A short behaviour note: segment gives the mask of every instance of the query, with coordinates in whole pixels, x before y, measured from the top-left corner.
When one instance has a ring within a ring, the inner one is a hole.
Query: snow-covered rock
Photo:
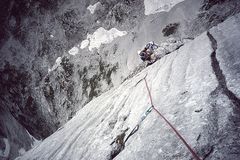
[[[67,52],[70,53],[68,54],[75,55],[79,53],[79,51],[78,47],[75,46]]]
[[[239,49],[236,39],[239,39],[240,34],[236,35],[232,34],[233,31],[228,29],[228,25],[238,28],[240,25],[240,15],[237,15],[218,26],[213,28],[209,32],[205,32],[179,49],[168,55],[167,55],[132,78],[126,81],[120,86],[112,89],[91,101],[82,109],[67,123],[60,129],[37,146],[18,159],[28,160],[29,159],[75,159],[90,160],[99,159],[106,160],[111,159],[111,154],[114,149],[111,145],[112,141],[127,128],[131,128],[125,133],[128,135],[140,119],[142,115],[151,104],[149,97],[143,78],[147,75],[146,79],[150,88],[154,105],[176,128],[202,159],[219,159],[236,160],[239,158],[240,140],[239,135],[240,129],[239,124],[239,90],[235,88],[234,93],[226,85],[228,78],[224,79],[224,73],[228,74],[229,79],[234,79],[239,82],[239,72],[238,63],[230,63],[224,67],[224,63],[218,61],[219,57],[228,56],[226,44],[230,44],[232,52],[236,53]],[[149,159],[163,159],[167,160],[178,159],[186,160],[191,158],[192,156],[188,150],[164,121],[159,117],[157,113],[153,110],[141,124],[137,132],[130,137],[126,143],[124,149],[114,158],[119,160],[132,159],[142,160]],[[231,67],[234,67],[234,72],[224,72]],[[232,54],[238,58],[240,54]],[[231,99],[234,94],[235,99]]]
[[[53,71],[58,67],[59,67],[61,62],[62,62],[62,58],[60,57],[58,57],[55,62],[55,63],[52,68],[48,70],[48,72],[52,72]]]
[[[86,8],[89,10],[91,14],[94,14],[95,10],[98,5],[102,5],[100,4],[102,3],[98,2],[93,5],[90,5]]]
[[[127,34],[127,32],[125,31],[120,31],[115,28],[113,28],[109,30],[107,30],[102,27],[98,28],[93,34],[89,34],[87,35],[87,39],[81,42],[81,49],[83,49],[89,45],[89,50],[92,51],[94,47],[95,48],[99,48],[101,45],[102,44],[106,44],[112,42],[115,38],[123,36]]]
[[[89,40],[87,38],[85,41],[84,39],[81,43],[80,49],[81,48],[82,49],[86,48],[89,44]]]

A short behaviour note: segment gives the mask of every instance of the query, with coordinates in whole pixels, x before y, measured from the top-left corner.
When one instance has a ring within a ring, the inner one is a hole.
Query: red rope
[[[196,160],[201,160],[200,158],[194,151],[186,141],[175,128],[161,113],[157,110],[153,104],[153,102],[150,90],[147,83],[145,76],[144,79],[145,83],[148,93],[151,103],[153,109],[157,112],[160,117],[164,119],[164,120],[173,130],[185,145],[191,153]]]

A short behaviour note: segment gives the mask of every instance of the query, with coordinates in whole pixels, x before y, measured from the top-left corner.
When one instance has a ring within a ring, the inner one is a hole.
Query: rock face
[[[103,55],[109,53],[105,52],[100,54],[96,51],[92,53],[86,50],[76,57],[70,55],[66,52],[77,43],[84,39],[88,31],[92,32],[101,26],[108,28],[125,25],[131,28],[134,24],[136,20],[134,20],[124,23],[128,18],[124,15],[120,15],[119,19],[114,22],[112,19],[122,12],[122,9],[128,7],[128,12],[134,14],[140,5],[133,1],[117,1],[101,2],[102,9],[97,7],[94,16],[86,9],[91,1],[83,1],[79,2],[71,1],[66,2],[60,1],[27,1],[2,1],[3,10],[1,12],[1,30],[1,61],[1,93],[5,109],[12,113],[17,120],[35,137],[39,139],[47,137],[73,116],[77,109],[81,107],[102,92],[113,86],[111,75],[116,72],[118,66],[117,62],[108,63]],[[55,62],[60,56],[61,62]],[[102,23],[95,23],[98,19]],[[112,24],[107,25],[110,20]],[[74,4],[79,7],[73,7]],[[129,6],[136,6],[134,8]]]
[[[55,131],[63,124],[73,117],[76,111],[99,94],[113,86],[111,75],[115,73],[118,67],[118,62],[107,63],[104,56],[100,56],[98,52],[82,51],[81,55],[75,57],[68,54],[67,51],[77,43],[84,39],[87,33],[95,31],[98,27],[102,26],[107,29],[118,26],[123,26],[122,23],[131,28],[134,24],[135,20],[124,23],[128,19],[125,14],[120,16],[117,20],[116,16],[127,6],[132,16],[141,4],[131,1],[122,1],[102,2],[102,9],[97,7],[95,15],[91,15],[87,8],[90,3],[88,0],[79,2],[71,1],[66,2],[62,1],[32,1],[28,0],[22,1],[0,1],[1,5],[1,23],[0,44],[1,48],[0,53],[0,65],[1,108],[12,115],[31,135],[38,139],[43,139],[47,137]],[[5,138],[11,139],[6,131]],[[98,19],[102,23],[95,23]],[[29,149],[31,146],[29,145],[25,150]],[[19,152],[12,154],[16,156]],[[109,54],[105,52],[101,55]],[[107,21],[111,21],[111,25]],[[77,8],[72,6],[78,6]]]
[[[239,133],[240,123],[240,110],[239,87],[238,85],[240,72],[239,59],[239,46],[240,34],[233,29],[240,28],[240,14],[229,18],[229,19],[197,37],[193,40],[188,42],[178,50],[173,52],[147,68],[118,87],[110,90],[90,102],[59,130],[46,139],[38,146],[37,146],[18,159],[92,159],[111,159],[111,154],[115,148],[110,145],[115,138],[121,135],[124,129],[127,135],[129,134],[143,114],[151,104],[143,78],[147,75],[146,79],[150,88],[155,107],[172,123],[201,158],[206,159],[217,159],[236,160],[239,158],[240,140]],[[164,159],[168,160],[177,159],[191,159],[191,154],[169,127],[153,110],[141,124],[137,132],[130,137],[126,143],[124,148],[114,159]]]
[[[30,149],[33,144],[35,140],[31,137],[25,128],[18,123],[10,113],[1,108],[0,109],[0,115],[1,113],[0,120],[1,127],[0,136],[0,151],[1,149],[0,155],[0,159],[3,159],[7,157],[10,159],[13,159],[21,154],[22,154],[21,151],[24,152]]]
[[[2,119],[0,124],[1,136],[1,150],[5,153],[8,140],[11,149],[7,157],[12,159],[18,155],[21,148],[30,149],[33,141],[31,135],[38,139],[45,139],[74,116],[77,111],[82,109],[85,105],[103,93],[112,88],[116,88],[127,79],[132,77],[145,68],[136,53],[149,41],[153,41],[172,51],[179,48],[173,48],[167,41],[176,39],[182,41],[187,45],[197,36],[239,12],[240,2],[233,0],[223,0],[219,1],[209,0],[176,0],[166,4],[171,7],[161,10],[169,12],[159,12],[164,4],[158,4],[161,8],[153,8],[155,14],[145,15],[147,0],[138,1],[134,0],[82,0],[81,2],[72,0],[49,0],[45,1],[41,0],[34,1],[28,0],[19,1],[9,0],[1,0],[0,5],[0,63],[0,105]],[[231,98],[234,104],[238,104],[237,100],[239,89],[236,83],[239,77],[231,77],[238,76],[238,50],[234,48],[229,52],[234,34],[224,39],[216,28],[204,36],[206,41],[203,45],[211,44],[215,50],[211,62],[216,70],[212,70],[218,75],[217,80],[222,84],[211,94],[212,99],[217,98],[211,103],[217,104],[220,94],[226,95]],[[103,32],[120,30],[121,37],[103,37],[104,40],[112,40],[94,48],[88,47],[90,40],[94,41],[94,36],[100,28]],[[208,146],[200,152],[203,156],[209,149],[209,156],[214,147]],[[160,63],[176,63],[170,52],[170,60]],[[16,141],[13,137],[18,130],[21,134]],[[224,28],[226,22],[222,27],[227,32],[223,34],[227,36],[231,32]],[[109,125],[114,129],[116,118]],[[90,10],[87,8],[97,3],[94,9]],[[237,29],[239,25],[231,25],[228,27]],[[55,149],[56,153],[47,156],[54,157],[59,151]],[[160,74],[168,74],[172,69],[166,68],[168,72]],[[119,154],[127,154],[126,149]],[[224,52],[224,47],[229,45],[228,49]],[[13,128],[9,121],[13,119]],[[8,119],[8,126],[3,122]],[[82,122],[76,126],[83,127]],[[230,69],[228,64],[234,64]],[[201,112],[201,107],[196,110]],[[98,106],[101,108],[105,108],[105,106]],[[134,124],[136,119],[132,118]],[[10,126],[11,132],[7,130]],[[218,124],[215,121],[212,125]]]

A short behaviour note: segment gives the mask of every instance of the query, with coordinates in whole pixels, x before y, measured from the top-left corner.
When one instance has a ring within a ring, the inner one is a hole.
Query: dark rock
[[[169,36],[176,33],[178,28],[180,24],[178,23],[170,23],[172,24],[168,24],[162,31],[163,35],[165,36]]]

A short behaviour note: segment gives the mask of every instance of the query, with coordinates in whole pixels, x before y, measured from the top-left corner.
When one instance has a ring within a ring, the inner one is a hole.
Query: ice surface
[[[145,11],[145,15],[155,14],[156,13],[164,11],[168,12],[169,10],[177,4],[185,0],[144,0]]]
[[[123,36],[127,34],[127,32],[125,31],[120,31],[115,28],[109,29],[111,30],[106,30],[102,27],[100,27],[91,35],[92,34],[88,34],[87,39],[81,42],[81,49],[83,49],[88,46],[88,42],[89,44],[89,49],[91,52],[93,48],[98,48],[103,44],[111,43],[115,38]]]
[[[102,3],[98,2],[93,5],[90,5],[86,8],[91,12],[89,13],[94,14],[96,7]]]

